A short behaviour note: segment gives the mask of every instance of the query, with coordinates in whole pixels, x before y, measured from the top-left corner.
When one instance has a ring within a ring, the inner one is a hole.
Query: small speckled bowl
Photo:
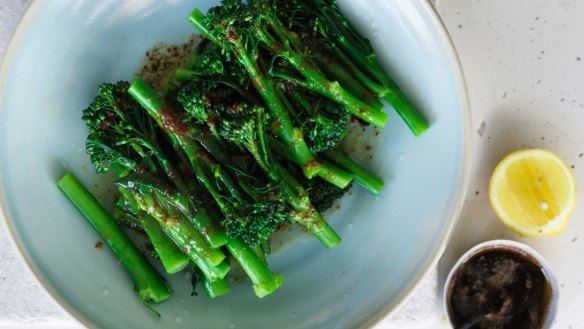
[[[479,253],[487,251],[509,251],[521,254],[527,258],[536,265],[542,268],[544,274],[549,284],[550,290],[550,300],[546,312],[542,328],[550,329],[556,314],[559,291],[555,277],[550,266],[543,256],[531,247],[525,244],[508,240],[491,240],[476,245],[461,256],[451,270],[444,285],[443,300],[444,311],[448,319],[449,323],[453,323],[450,312],[449,305],[449,301],[452,289],[451,282],[455,274],[469,260],[474,256]]]

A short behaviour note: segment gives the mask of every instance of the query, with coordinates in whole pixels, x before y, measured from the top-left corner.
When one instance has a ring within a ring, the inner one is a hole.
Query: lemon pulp
[[[496,214],[505,225],[522,236],[540,236],[560,233],[565,227],[568,215],[573,209],[576,198],[576,186],[574,177],[570,169],[558,156],[549,151],[541,149],[528,149],[511,153],[498,164],[491,178],[489,193],[491,203]]]

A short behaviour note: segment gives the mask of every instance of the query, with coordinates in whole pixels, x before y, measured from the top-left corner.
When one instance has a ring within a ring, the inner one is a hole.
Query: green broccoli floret
[[[286,198],[279,184],[270,183],[261,189],[256,188],[248,193],[253,194],[253,202],[233,204],[223,223],[229,236],[241,238],[248,246],[259,246],[263,249],[265,253],[269,253],[269,237],[276,229],[280,223],[292,221],[287,209],[286,202]]]
[[[304,184],[303,184],[308,193],[309,193],[310,199],[317,211],[323,212],[331,208],[334,202],[342,197],[346,193],[350,190],[352,184],[342,189],[327,182],[319,178],[315,178],[310,180],[305,180]]]
[[[292,175],[298,180],[309,195],[310,201],[317,211],[321,213],[331,208],[335,201],[343,197],[352,187],[352,183],[344,188],[340,188],[318,177],[311,179],[306,179],[299,170],[288,164],[287,168]]]
[[[309,147],[314,154],[318,154],[331,149],[338,145],[348,132],[348,128],[351,118],[351,114],[343,108],[321,96],[312,94],[301,94],[296,91],[291,91],[291,97],[294,102],[295,106],[302,111],[295,116],[296,122],[300,123],[301,128]]]

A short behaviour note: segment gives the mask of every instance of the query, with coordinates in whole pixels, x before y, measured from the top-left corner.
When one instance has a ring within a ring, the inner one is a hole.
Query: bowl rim
[[[443,311],[449,324],[452,323],[448,309],[448,297],[450,284],[454,275],[461,266],[472,257],[482,251],[489,250],[513,250],[523,252],[532,257],[541,267],[550,285],[551,291],[550,303],[548,307],[546,317],[544,322],[542,328],[550,328],[555,318],[557,311],[557,306],[559,295],[559,288],[552,268],[542,254],[527,244],[512,240],[502,239],[484,241],[474,246],[461,255],[450,270],[445,281],[442,293],[442,301]]]
[[[397,311],[409,298],[421,284],[423,279],[436,267],[450,240],[461,213],[465,200],[468,188],[470,176],[470,163],[472,152],[472,115],[467,85],[461,61],[451,36],[447,29],[445,24],[439,15],[436,8],[431,4],[430,0],[421,0],[421,5],[435,25],[440,36],[448,58],[459,92],[459,101],[461,105],[461,109],[463,126],[463,140],[461,172],[461,178],[455,198],[455,204],[450,213],[448,222],[446,226],[446,230],[429,260],[424,266],[411,285],[404,290],[395,302],[391,303],[375,317],[364,323],[363,327],[372,329],[386,318],[397,312]]]
[[[72,304],[63,299],[53,286],[45,280],[40,270],[31,260],[27,254],[21,240],[16,238],[15,228],[8,219],[8,207],[5,203],[6,198],[3,186],[3,180],[2,173],[0,170],[0,226],[7,234],[10,243],[18,256],[26,271],[33,276],[39,284],[39,286],[48,298],[53,301],[55,306],[64,313],[68,314],[75,324],[81,326],[95,328],[99,326],[79,313]],[[4,97],[5,85],[10,67],[17,49],[22,42],[28,27],[39,10],[46,0],[29,1],[24,9],[23,13],[14,30],[14,32],[8,41],[4,55],[1,59],[0,66],[0,114],[3,109],[2,105]]]
[[[422,7],[436,28],[446,52],[459,94],[463,127],[461,176],[454,199],[454,205],[451,210],[446,224],[445,231],[432,255],[412,282],[403,292],[376,315],[360,325],[363,328],[373,328],[383,320],[398,310],[408,299],[432,269],[436,267],[453,233],[453,229],[461,213],[467,192],[470,175],[470,166],[472,139],[471,128],[472,124],[469,95],[461,62],[451,37],[445,25],[434,6],[427,0],[419,0]],[[62,298],[53,286],[45,280],[39,268],[32,262],[20,240],[16,238],[15,228],[8,219],[8,206],[4,203],[6,199],[4,190],[0,188],[0,225],[7,233],[8,239],[27,270],[32,274],[48,297],[53,300],[58,308],[65,313],[69,314],[76,324],[86,327],[97,328],[99,326],[79,312],[72,304]],[[16,51],[21,43],[30,23],[46,0],[36,0],[28,3],[6,47],[6,51],[0,63],[0,111],[2,111],[2,102],[4,97],[5,85],[9,70]],[[3,181],[0,171],[0,187]]]

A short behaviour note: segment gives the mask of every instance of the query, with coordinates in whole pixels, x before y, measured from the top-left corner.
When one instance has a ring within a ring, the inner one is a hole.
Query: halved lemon
[[[565,229],[568,219],[568,215],[573,211],[577,196],[576,181],[571,170],[562,159],[550,151],[542,149],[526,149],[511,153],[502,160],[496,167],[491,178],[489,188],[489,196],[492,207],[503,224],[518,234],[524,237],[535,237],[559,234]]]

